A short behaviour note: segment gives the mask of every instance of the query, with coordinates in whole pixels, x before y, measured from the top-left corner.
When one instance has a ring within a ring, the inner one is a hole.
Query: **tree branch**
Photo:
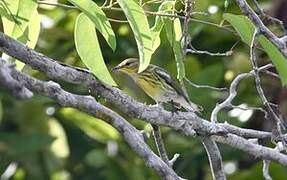
[[[243,13],[244,14],[249,17],[249,18],[255,25],[258,28],[259,32],[266,36],[267,39],[274,44],[281,53],[287,58],[287,51],[286,44],[270,31],[263,23],[259,17],[252,9],[247,3],[245,0],[236,0],[237,3]]]
[[[230,86],[229,95],[222,103],[216,105],[216,106],[213,110],[211,116],[211,121],[213,122],[217,122],[217,115],[221,109],[222,109],[226,107],[232,107],[232,102],[235,97],[236,97],[237,93],[237,89],[238,85],[241,81],[243,79],[251,76],[255,76],[255,70],[253,70],[248,73],[243,73],[238,75],[232,82]],[[271,67],[274,67],[270,64],[263,66],[257,70],[260,71],[265,70]]]
[[[204,146],[207,153],[210,165],[210,167],[212,174],[214,180],[226,180],[225,174],[224,172],[222,160],[220,152],[218,147],[216,143],[209,137],[203,137],[202,140],[202,142]]]
[[[276,161],[285,166],[287,166],[287,156],[284,154],[280,153],[277,151],[271,148],[265,147],[264,146],[255,144],[243,138],[233,134],[229,134],[226,136],[212,136],[212,137],[214,140],[230,146],[241,150],[250,154],[251,154],[257,158],[263,159]]]
[[[268,133],[259,131],[258,135],[256,135],[255,130],[244,130],[231,125],[229,125],[229,128],[225,129],[226,125],[220,124],[215,124],[215,125],[208,121],[199,117],[194,112],[183,112],[173,113],[166,111],[160,107],[148,106],[145,105],[136,101],[118,89],[103,84],[94,76],[89,71],[59,63],[23,45],[17,41],[9,37],[2,33],[0,33],[0,50],[13,57],[47,74],[50,78],[57,79],[76,84],[80,84],[85,86],[90,89],[93,94],[97,94],[116,107],[119,107],[120,111],[129,115],[129,116],[144,120],[147,122],[159,125],[171,127],[172,129],[179,130],[187,135],[194,135],[194,130],[200,135],[211,135],[211,133],[214,129],[214,126],[217,130],[216,135],[212,136],[216,141],[227,144],[235,148],[240,149],[255,156],[259,154],[261,158],[278,162],[284,165],[287,165],[287,156],[281,153],[277,152],[269,148],[258,145],[249,146],[249,141],[231,133],[234,132],[248,136],[252,136],[269,137]],[[233,129],[232,132],[228,132],[229,129]]]
[[[113,111],[97,102],[94,97],[90,96],[86,96],[73,94],[66,91],[61,88],[60,85],[52,81],[46,82],[41,81],[35,78],[33,78],[23,73],[19,72],[14,69],[11,74],[16,79],[32,91],[49,97],[53,99],[61,105],[76,108],[80,110],[88,113],[98,118],[102,119],[106,121],[118,130],[123,136],[126,141],[130,146],[144,161],[146,165],[155,169],[158,174],[164,179],[171,179],[180,180],[181,178],[166,164],[156,155],[152,152],[148,146],[144,141],[142,135],[136,128],[131,125],[123,118],[119,115]]]
[[[17,81],[11,77],[10,72],[11,72],[11,68],[16,65],[7,65],[6,63],[4,64],[5,61],[1,58],[0,59],[0,84],[1,84],[8,89],[9,89],[13,96],[20,99],[28,99],[32,97],[33,95],[34,94]]]

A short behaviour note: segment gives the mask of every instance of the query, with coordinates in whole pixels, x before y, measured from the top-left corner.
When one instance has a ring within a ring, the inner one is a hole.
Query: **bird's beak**
[[[121,67],[117,66],[113,68],[112,69],[113,72],[118,72],[120,68]]]

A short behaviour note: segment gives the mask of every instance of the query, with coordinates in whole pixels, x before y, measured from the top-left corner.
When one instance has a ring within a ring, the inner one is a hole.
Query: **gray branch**
[[[287,157],[285,154],[281,153],[278,152],[278,151],[271,148],[265,147],[264,146],[255,144],[247,140],[246,139],[233,134],[229,134],[225,136],[212,136],[212,137],[215,141],[223,143],[235,148],[239,149],[250,154],[251,154],[257,158],[263,159],[276,161],[285,166],[287,166]]]
[[[134,127],[130,124],[123,118],[119,115],[113,111],[97,102],[94,97],[90,96],[78,95],[70,93],[61,89],[60,85],[52,81],[46,82],[41,81],[37,79],[31,77],[23,73],[13,70],[12,76],[32,91],[49,97],[53,99],[61,105],[64,106],[76,108],[106,121],[118,130],[123,136],[126,141],[137,154],[143,159],[147,166],[154,168],[159,175],[164,179],[171,179],[180,180],[181,178],[166,164],[156,155],[152,152],[146,143],[144,142],[142,134]]]
[[[255,25],[258,28],[259,32],[266,36],[266,37],[272,44],[276,46],[279,51],[287,58],[287,52],[286,43],[284,42],[270,31],[263,23],[259,17],[248,4],[245,0],[236,0],[237,3],[243,13],[244,14],[249,17],[249,18]]]
[[[169,127],[176,130],[179,130],[187,135],[194,135],[194,130],[200,135],[211,135],[211,133],[216,127],[217,131],[213,137],[215,141],[227,144],[235,148],[240,149],[255,156],[259,156],[260,158],[275,161],[284,165],[287,166],[287,156],[283,154],[266,147],[254,144],[250,145],[249,140],[231,133],[241,134],[248,136],[258,136],[266,139],[270,135],[268,132],[264,132],[252,130],[244,130],[235,126],[222,124],[215,124],[215,125],[208,121],[199,117],[194,112],[185,112],[171,113],[159,107],[147,106],[134,100],[119,89],[105,85],[102,83],[94,76],[89,71],[62,64],[39,53],[25,46],[0,32],[0,50],[11,56],[16,58],[34,68],[43,72],[53,79],[57,79],[76,84],[80,84],[85,86],[90,89],[92,93],[106,99],[106,101],[118,107],[120,111],[129,115],[129,116],[138,118],[150,123]],[[232,131],[229,132],[230,128]]]
[[[262,170],[263,172],[263,176],[265,180],[272,180],[272,178],[269,173],[269,169],[270,161],[266,160],[263,160],[263,166]]]
[[[282,37],[281,36],[280,40],[285,43],[287,43],[287,35],[286,35]]]
[[[233,106],[232,103],[233,99],[236,97],[237,93],[237,88],[239,84],[241,81],[242,80],[251,76],[255,76],[257,71],[261,71],[264,70],[269,69],[267,68],[274,67],[270,64],[263,66],[256,71],[254,70],[253,70],[248,73],[242,73],[235,77],[230,86],[229,92],[229,96],[221,103],[216,105],[216,106],[213,110],[211,116],[211,121],[213,122],[217,122],[217,115],[221,109],[228,107],[232,107]]]
[[[208,157],[210,165],[210,167],[212,174],[214,180],[226,180],[225,174],[224,172],[222,160],[220,152],[218,147],[216,143],[209,137],[203,137],[202,140],[202,142],[206,150]]]
[[[8,65],[1,57],[0,60],[0,84],[8,89],[14,97],[21,99],[28,99],[32,97],[33,95],[34,94],[17,81],[11,77],[10,73],[11,71],[11,67],[12,69],[15,65],[10,64]]]

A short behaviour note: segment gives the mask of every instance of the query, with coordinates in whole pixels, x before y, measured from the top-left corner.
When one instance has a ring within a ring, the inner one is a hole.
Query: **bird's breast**
[[[143,78],[139,78],[136,80],[136,84],[148,95],[154,100],[157,102],[165,102],[170,101],[170,98],[172,98],[163,88],[160,84],[160,82],[156,82],[148,80],[148,79]]]

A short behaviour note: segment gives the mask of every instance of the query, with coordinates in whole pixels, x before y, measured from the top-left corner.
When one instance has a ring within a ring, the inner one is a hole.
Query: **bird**
[[[135,83],[150,97],[158,104],[171,103],[177,110],[182,108],[187,111],[196,112],[201,112],[201,107],[190,101],[189,97],[185,88],[174,78],[165,70],[158,66],[151,64],[142,72],[138,73],[139,61],[137,58],[128,58],[123,61],[111,70],[115,72],[120,72],[125,74],[132,78]]]

